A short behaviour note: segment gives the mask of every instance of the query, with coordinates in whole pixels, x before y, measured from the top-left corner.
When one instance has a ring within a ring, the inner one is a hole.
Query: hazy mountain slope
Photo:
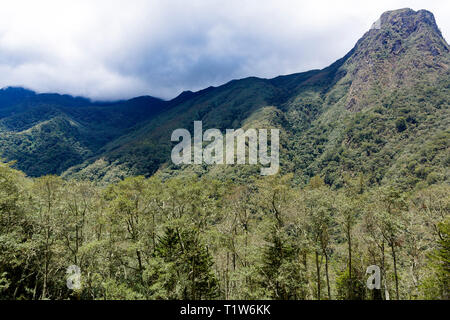
[[[58,174],[94,155],[105,144],[115,138],[127,132],[130,128],[160,112],[165,108],[166,104],[163,100],[150,97],[141,97],[126,101],[111,103],[93,103],[86,99],[54,94],[37,94],[31,91],[20,88],[7,88],[0,90],[0,156],[8,160],[17,160],[16,167],[33,176],[54,173]]]

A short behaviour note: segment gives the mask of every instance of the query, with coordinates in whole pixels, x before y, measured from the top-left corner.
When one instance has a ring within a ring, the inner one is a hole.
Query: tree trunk
[[[328,255],[325,249],[324,251],[323,249],[325,257],[325,261],[326,279],[327,285],[328,299],[331,300],[331,291],[329,278],[328,263]]]
[[[385,245],[384,238],[381,245],[382,260],[381,263],[381,268],[382,272],[381,275],[382,279],[381,280],[384,284],[384,299],[386,300],[390,300],[389,292],[387,286],[386,276],[385,265]]]
[[[348,295],[349,299],[352,299],[353,297],[353,288],[352,269],[352,259],[351,240],[351,235],[350,228],[348,225],[347,229],[348,249],[348,256],[349,260],[348,264],[349,272],[349,284],[348,291],[349,289]]]
[[[320,272],[319,259],[319,255],[316,249],[315,256],[316,265],[317,281],[317,296],[318,300],[321,300],[321,289]]]
[[[396,257],[395,246],[393,243],[391,246],[393,259],[394,267],[394,274],[396,289],[396,299],[399,300],[399,290],[398,283],[397,266]]]
[[[143,268],[142,259],[140,250],[136,250],[136,253],[138,262],[139,270],[141,274],[141,278],[142,278]]]

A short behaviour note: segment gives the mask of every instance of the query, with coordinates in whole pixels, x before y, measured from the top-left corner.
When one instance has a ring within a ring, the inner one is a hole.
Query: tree
[[[41,277],[41,281],[36,281],[36,285],[33,293],[33,298],[37,297],[38,284],[42,283],[42,290],[40,296],[41,299],[46,299],[51,295],[50,279],[58,273],[65,269],[60,260],[61,252],[60,242],[62,229],[65,223],[65,218],[61,203],[62,195],[62,191],[64,187],[64,182],[60,177],[54,176],[45,176],[35,180],[33,185],[34,203],[34,213],[32,217],[33,225],[33,232],[32,239],[39,263],[37,271],[37,275]]]
[[[317,298],[321,300],[321,274],[320,270],[322,257],[325,257],[325,271],[327,290],[328,299],[331,299],[331,290],[329,274],[329,246],[331,241],[330,237],[332,236],[332,220],[335,214],[335,210],[333,198],[330,194],[330,190],[324,184],[322,179],[316,178],[311,179],[309,188],[304,191],[304,196],[302,199],[306,210],[307,218],[307,228],[311,245],[314,249],[316,268],[317,290]]]
[[[398,265],[398,252],[397,250],[401,245],[404,227],[404,219],[403,215],[407,208],[404,196],[401,191],[396,188],[389,186],[380,190],[380,198],[382,209],[380,214],[381,232],[389,247],[390,247],[393,260],[394,274],[396,293],[396,300],[400,299],[398,271],[397,269]]]
[[[342,191],[339,192],[337,198],[338,221],[340,224],[347,243],[347,247],[348,285],[347,284],[348,292],[347,299],[353,299],[355,290],[354,285],[355,280],[353,276],[352,255],[353,230],[361,213],[361,201],[363,189],[363,185],[360,179],[353,179],[347,176],[345,178],[345,186]]]
[[[211,269],[213,263],[210,255],[199,239],[198,235],[195,231],[187,229],[181,232],[181,237],[179,237],[180,233],[169,227],[161,237],[155,253],[155,258],[164,263],[152,264],[158,268],[158,272],[154,273],[148,269],[146,273],[146,278],[150,283],[155,298],[161,297],[169,299],[190,299],[194,300],[205,299],[211,299],[218,296],[218,286],[216,278]],[[183,238],[184,244],[179,240]]]

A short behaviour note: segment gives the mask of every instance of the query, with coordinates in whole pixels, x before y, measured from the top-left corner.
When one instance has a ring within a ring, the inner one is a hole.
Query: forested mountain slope
[[[22,170],[31,176],[39,176],[47,174],[59,174],[68,168],[81,162],[97,153],[98,149],[110,141],[125,133],[132,127],[163,110],[166,105],[164,101],[151,97],[140,97],[126,101],[107,103],[95,103],[83,98],[77,98],[66,95],[50,94],[37,94],[32,91],[21,88],[5,88],[0,90],[0,157],[10,160],[17,160],[16,167]]]
[[[384,13],[372,29],[367,32],[347,55],[327,68],[270,79],[249,78],[232,81],[222,86],[184,94],[185,99],[172,102],[173,108],[153,118],[139,128],[107,144],[100,155],[66,172],[67,176],[102,179],[113,170],[120,177],[129,174],[151,175],[159,169],[169,175],[193,171],[202,174],[210,172],[216,177],[233,175],[241,178],[255,173],[258,169],[247,166],[190,166],[186,168],[173,167],[170,161],[170,151],[173,145],[170,141],[171,132],[178,128],[186,128],[192,131],[194,120],[203,120],[203,128],[255,128],[272,127],[281,128],[281,172],[293,172],[296,182],[306,182],[314,175],[322,175],[329,185],[341,186],[343,173],[363,173],[371,184],[394,180],[410,186],[422,181],[429,183],[448,180],[449,77],[450,54],[448,44],[442,36],[431,13],[425,10],[403,9]],[[107,180],[113,177],[109,174]]]
[[[109,103],[94,103],[86,99],[54,94],[39,94],[20,88],[8,88],[0,90],[0,156],[7,160],[17,160],[16,167],[33,176],[55,173],[70,177],[85,178],[107,182],[138,174],[149,176],[159,170],[166,175],[194,172],[219,177],[238,177],[243,180],[259,171],[256,166],[204,166],[174,167],[170,160],[170,152],[174,144],[170,141],[171,133],[178,128],[193,129],[193,120],[203,120],[203,129],[216,128],[223,130],[233,128],[281,128],[281,173],[293,172],[295,181],[305,183],[315,175],[323,176],[326,183],[337,187],[341,186],[343,173],[363,174],[372,185],[395,180],[410,187],[421,181],[430,184],[448,180],[449,76],[450,54],[448,45],[438,28],[432,14],[424,10],[402,9],[384,13],[348,54],[325,69],[267,79],[251,77],[195,92],[184,92],[169,102],[150,97],[141,97],[129,100]]]

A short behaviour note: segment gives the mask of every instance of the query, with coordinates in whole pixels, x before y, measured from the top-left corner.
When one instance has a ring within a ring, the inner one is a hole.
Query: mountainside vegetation
[[[409,188],[420,182],[448,181],[450,77],[450,54],[448,45],[441,35],[430,12],[403,9],[381,15],[381,29],[369,30],[346,56],[325,69],[269,79],[249,78],[230,82],[220,87],[206,89],[175,105],[167,112],[162,113],[142,124],[139,128],[107,144],[98,156],[68,170],[64,176],[102,180],[104,176],[96,174],[116,169],[123,176],[127,174],[141,174],[148,176],[159,170],[171,175],[193,170],[192,165],[185,168],[172,166],[169,155],[174,144],[170,142],[170,135],[177,128],[193,129],[193,121],[202,120],[204,129],[217,128],[223,132],[228,128],[281,128],[280,166],[283,173],[294,173],[294,179],[304,186],[312,176],[321,175],[327,184],[338,188],[342,186],[342,173],[365,173],[373,186],[394,180]],[[256,171],[247,172],[247,166],[221,167],[207,166],[194,169],[200,175],[209,174],[213,177],[229,177],[231,173],[242,179]]]

